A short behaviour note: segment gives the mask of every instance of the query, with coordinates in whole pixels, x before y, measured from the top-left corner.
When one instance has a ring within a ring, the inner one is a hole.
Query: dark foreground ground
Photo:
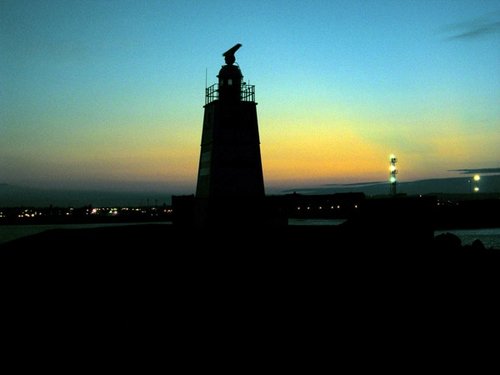
[[[148,347],[151,353],[166,351],[170,354],[184,356],[196,347],[207,350],[219,347],[234,358],[242,355],[242,343],[257,342],[262,355],[271,355],[277,346],[316,346],[317,355],[326,355],[329,347],[317,343],[336,341],[344,348],[354,345],[378,346],[385,339],[393,343],[446,331],[447,338],[462,336],[468,329],[461,319],[474,320],[475,330],[487,321],[497,303],[500,258],[496,251],[458,247],[449,237],[437,240],[406,238],[402,235],[380,234],[333,227],[287,227],[268,229],[189,230],[159,224],[72,230],[54,230],[14,241],[0,248],[3,327],[12,334],[8,340],[35,340],[41,344],[50,338],[69,345],[89,339],[102,352],[108,347]],[[477,316],[468,315],[472,305]]]

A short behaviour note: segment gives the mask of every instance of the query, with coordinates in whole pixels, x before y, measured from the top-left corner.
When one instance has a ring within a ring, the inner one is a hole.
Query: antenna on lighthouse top
[[[239,43],[237,44],[222,54],[225,58],[225,61],[227,65],[231,65],[234,64],[235,60],[235,56],[234,55],[238,49],[243,45]]]

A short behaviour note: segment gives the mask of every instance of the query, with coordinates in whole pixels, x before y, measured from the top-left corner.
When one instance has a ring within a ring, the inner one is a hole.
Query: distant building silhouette
[[[237,224],[253,222],[263,208],[265,194],[262,167],[255,96],[255,87],[243,82],[243,76],[238,66],[234,65],[235,59],[234,54],[242,45],[237,44],[223,54],[226,64],[219,70],[218,83],[206,88],[206,97],[196,193],[195,219],[198,225]]]

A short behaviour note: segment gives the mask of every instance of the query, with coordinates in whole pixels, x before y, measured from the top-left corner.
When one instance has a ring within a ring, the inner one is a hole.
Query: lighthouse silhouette
[[[255,96],[255,86],[246,84],[240,69],[235,63],[235,53],[242,45],[237,44],[224,53],[225,62],[218,74],[218,83],[206,88],[203,126],[196,193],[196,223],[202,226],[235,225],[256,223],[259,219],[259,212],[263,206],[265,195],[260,148],[260,144]]]

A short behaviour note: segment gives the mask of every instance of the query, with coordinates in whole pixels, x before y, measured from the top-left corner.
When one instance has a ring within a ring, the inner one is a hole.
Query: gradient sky
[[[500,0],[327,1],[211,1],[0,0],[0,182],[38,187],[114,189],[162,189],[178,193],[194,193],[201,139],[206,71],[209,85],[216,82],[216,75],[224,62],[221,54],[238,42],[244,45],[235,55],[246,81],[255,85],[266,191],[323,184],[386,180],[390,153],[397,154],[400,181],[458,175],[452,169],[500,167]]]

